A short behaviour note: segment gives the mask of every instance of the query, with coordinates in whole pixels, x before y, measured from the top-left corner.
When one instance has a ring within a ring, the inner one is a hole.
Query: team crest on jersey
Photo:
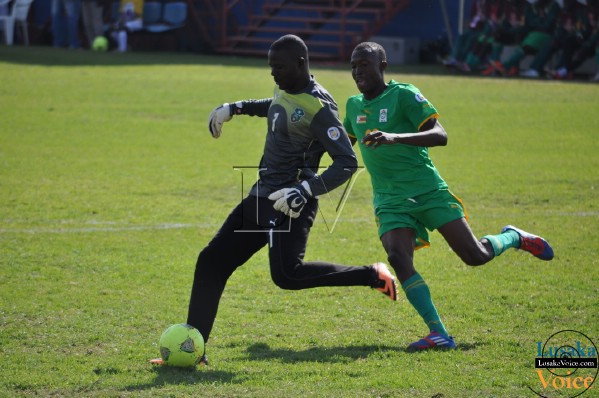
[[[385,109],[380,109],[379,116],[379,122],[384,123],[388,122],[387,121],[387,118],[388,112],[387,108],[383,108]]]
[[[304,110],[300,108],[296,108],[292,115],[291,116],[291,121],[292,123],[296,123],[300,121],[300,120],[305,114]]]
[[[418,93],[415,95],[415,99],[419,102],[423,102],[427,101],[425,97],[420,93]]]
[[[327,134],[331,140],[335,141],[339,139],[341,135],[341,134],[338,128],[336,127],[331,127],[327,130]]]
[[[362,124],[367,122],[367,116],[365,115],[358,115],[356,119],[356,123],[358,124]]]

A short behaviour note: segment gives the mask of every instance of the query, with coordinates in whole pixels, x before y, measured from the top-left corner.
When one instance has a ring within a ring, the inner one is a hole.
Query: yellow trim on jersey
[[[426,122],[432,118],[437,118],[438,120],[439,115],[438,113],[434,113],[425,119],[418,127],[418,131],[420,131],[420,129]]]

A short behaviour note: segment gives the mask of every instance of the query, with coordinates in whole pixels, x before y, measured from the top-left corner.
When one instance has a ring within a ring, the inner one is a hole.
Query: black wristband
[[[236,101],[238,102],[233,102],[229,103],[230,115],[230,116],[243,114],[242,113],[242,110],[244,105],[244,101]]]
[[[266,117],[268,114],[268,110],[272,101],[271,97],[266,99],[256,100],[252,99],[234,102],[230,104],[230,109],[231,115],[238,115],[242,114],[244,115]]]

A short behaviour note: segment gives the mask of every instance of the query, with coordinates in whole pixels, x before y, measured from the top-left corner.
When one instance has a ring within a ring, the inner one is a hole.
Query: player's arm
[[[358,166],[356,156],[345,130],[336,115],[329,108],[324,108],[315,115],[310,127],[333,161],[331,165],[320,175],[315,175],[311,178],[297,183],[292,186],[278,190],[269,195],[269,199],[276,202],[272,205],[275,209],[288,215],[292,218],[297,218],[309,198],[327,193],[347,181],[356,170]]]
[[[268,114],[268,110],[272,101],[272,98],[267,98],[265,99],[255,100],[251,99],[232,103],[225,103],[216,108],[210,113],[208,125],[211,135],[215,138],[219,138],[222,132],[222,125],[226,122],[231,120],[234,115],[245,115],[262,117],[266,117]]]
[[[332,164],[321,174],[314,177],[307,181],[312,191],[313,196],[325,194],[345,183],[357,169],[358,165],[357,158],[352,146],[351,140],[342,124],[338,118],[336,113],[325,106],[316,114],[311,126],[319,140],[332,160]]]
[[[393,134],[381,131],[376,131],[369,134],[361,140],[364,144],[375,148],[380,145],[387,145],[400,144],[417,146],[422,147],[446,146],[447,142],[447,133],[436,117],[431,117],[424,122],[420,127],[418,132],[411,133]]]

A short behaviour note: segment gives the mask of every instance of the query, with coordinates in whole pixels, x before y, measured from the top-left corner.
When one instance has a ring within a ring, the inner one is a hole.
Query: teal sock
[[[421,316],[431,331],[435,331],[445,336],[449,335],[443,324],[433,303],[429,288],[426,283],[418,273],[417,273],[402,283],[402,287],[409,301]]]
[[[487,239],[493,248],[496,257],[498,256],[508,249],[511,248],[520,248],[520,237],[517,232],[512,230],[508,230],[498,235],[487,235],[483,237]]]

